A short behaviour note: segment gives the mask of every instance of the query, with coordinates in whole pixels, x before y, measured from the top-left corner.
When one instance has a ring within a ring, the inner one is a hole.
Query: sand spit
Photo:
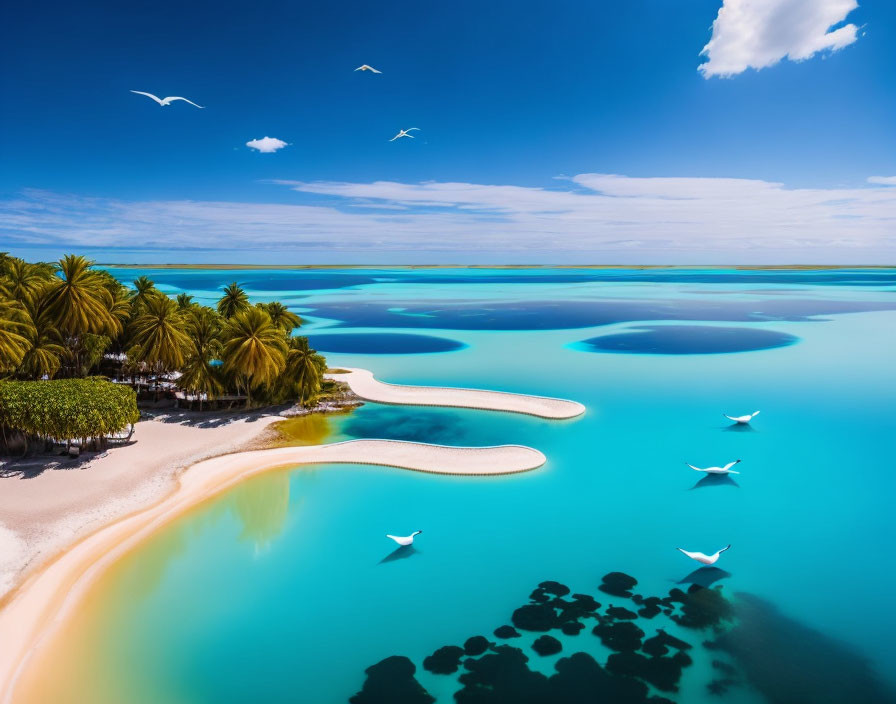
[[[372,372],[363,369],[341,368],[339,373],[328,373],[326,377],[347,383],[353,392],[362,398],[370,401],[387,404],[454,407],[513,412],[553,419],[566,419],[576,417],[585,412],[585,407],[580,403],[563,399],[494,391],[448,387],[411,386],[391,384],[376,380]]]

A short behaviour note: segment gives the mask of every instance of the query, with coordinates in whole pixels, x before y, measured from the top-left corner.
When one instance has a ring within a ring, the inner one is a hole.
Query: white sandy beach
[[[258,437],[271,423],[283,419],[277,416],[218,416],[213,422],[202,423],[202,418],[211,419],[210,414],[196,414],[183,423],[182,414],[138,422],[131,444],[110,450],[106,455],[83,463],[67,462],[49,463],[45,457],[25,462],[11,462],[1,468],[0,485],[0,600],[25,574],[87,534],[106,524],[158,500],[171,491],[176,477],[184,468],[200,460],[241,449]]]
[[[4,692],[3,704],[13,701],[15,680],[42,643],[46,642],[71,609],[75,608],[89,587],[104,569],[160,527],[197,503],[232,486],[247,477],[275,467],[304,464],[345,463],[384,465],[426,472],[465,475],[496,475],[526,471],[541,466],[545,460],[544,454],[531,448],[513,445],[482,448],[463,448],[384,440],[355,440],[335,444],[250,451],[217,457],[197,463],[181,476],[175,492],[153,506],[103,528],[84,539],[25,582],[0,613],[0,639],[5,645],[0,654],[0,691]]]
[[[391,384],[376,380],[371,371],[354,368],[341,368],[345,373],[328,373],[326,377],[347,383],[354,393],[366,400],[387,404],[472,408],[520,413],[551,419],[566,419],[576,417],[585,412],[585,407],[578,402],[555,398],[485,390],[447,387],[414,386]]]
[[[76,466],[48,465],[42,460],[7,465],[0,480],[0,638],[0,690],[3,704],[12,701],[13,684],[23,667],[103,569],[158,528],[192,506],[254,474],[276,467],[304,464],[347,463],[383,465],[419,471],[461,475],[497,475],[533,470],[546,462],[543,454],[535,449],[512,445],[484,448],[463,448],[384,440],[360,440],[324,445],[239,451],[253,445],[279,416],[258,414],[237,416],[179,414],[138,422],[132,443]],[[354,369],[348,374],[327,375],[347,382],[359,396],[383,403],[450,406],[521,412],[551,418],[566,418],[581,414],[585,407],[570,401],[479,390],[398,386],[377,382],[370,371]]]

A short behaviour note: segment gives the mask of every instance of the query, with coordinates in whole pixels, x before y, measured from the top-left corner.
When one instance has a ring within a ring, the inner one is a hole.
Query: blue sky
[[[36,256],[77,249],[107,261],[229,261],[235,250],[253,261],[374,263],[407,261],[674,262],[893,261],[896,189],[880,180],[896,176],[896,9],[888,0],[825,0],[750,0],[718,0],[604,2],[329,3],[19,3],[7,9],[0,37],[4,107],[0,114],[0,248]],[[188,97],[207,109],[177,103],[162,108],[130,89]],[[268,135],[290,143],[275,153],[258,153],[245,143]],[[416,139],[389,140],[398,129],[417,126]],[[382,75],[352,71],[363,62],[379,68]],[[699,53],[713,39],[708,57]]]

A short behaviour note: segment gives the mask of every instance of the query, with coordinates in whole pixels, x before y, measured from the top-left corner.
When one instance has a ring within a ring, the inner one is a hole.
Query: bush
[[[0,381],[0,425],[32,435],[60,440],[100,438],[119,431],[138,420],[139,414],[136,404],[136,394],[131,388],[96,378],[41,381]]]

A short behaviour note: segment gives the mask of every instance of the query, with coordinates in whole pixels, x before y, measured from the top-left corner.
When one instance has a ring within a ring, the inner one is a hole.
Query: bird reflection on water
[[[404,546],[400,546],[381,559],[378,564],[382,564],[403,559],[409,558],[416,554],[420,554],[420,551],[416,549],[413,545],[408,545]]]
[[[739,487],[739,484],[728,474],[707,474],[699,479],[691,488],[691,490],[715,486],[730,486]]]

